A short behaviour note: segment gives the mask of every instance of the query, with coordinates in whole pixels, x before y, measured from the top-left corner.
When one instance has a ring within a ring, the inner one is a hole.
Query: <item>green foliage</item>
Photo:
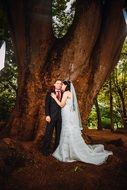
[[[0,120],[4,120],[4,121],[8,119],[13,108],[14,108],[16,99],[17,83],[17,67],[15,63],[15,59],[14,54],[12,42],[10,35],[7,19],[3,8],[0,3],[0,42],[2,42],[4,40],[6,43],[6,55],[5,64],[5,68],[0,71]]]
[[[8,25],[7,20],[5,14],[3,10],[3,8],[0,3],[0,41],[5,40],[8,38]]]
[[[11,112],[15,104],[15,98],[10,96],[9,92],[7,95],[7,92],[4,96],[0,96],[0,120],[4,120],[4,121],[8,120]]]
[[[5,68],[0,72],[0,120],[7,120],[9,117],[11,112],[14,107],[16,99],[17,83],[17,66],[15,64],[14,53],[12,45],[11,38],[8,38],[8,41],[6,41],[7,45],[6,56],[5,64]]]
[[[126,39],[123,46],[121,53],[120,59],[117,65],[114,70],[111,74],[112,87],[113,103],[113,117],[114,127],[117,128],[123,127],[123,107],[120,96],[120,92],[123,96],[123,97],[125,105],[125,110],[127,110],[127,39]],[[109,79],[107,79],[99,93],[97,99],[98,99],[101,116],[102,124],[103,128],[110,128],[111,123],[110,108],[110,94]],[[92,110],[88,119],[88,127],[91,128],[97,128],[97,118],[96,113],[95,106],[93,106]]]
[[[90,114],[87,122],[90,129],[96,129],[97,127],[97,116],[95,107],[94,105]]]
[[[110,118],[103,117],[102,120],[102,122],[103,128],[108,129],[110,129],[111,123],[111,122]]]
[[[70,0],[53,0],[52,12],[53,26],[54,34],[57,38],[61,38],[66,34],[69,27],[72,23],[74,17],[75,11],[74,6],[74,2],[72,5],[69,12],[68,7],[68,2],[69,4]]]

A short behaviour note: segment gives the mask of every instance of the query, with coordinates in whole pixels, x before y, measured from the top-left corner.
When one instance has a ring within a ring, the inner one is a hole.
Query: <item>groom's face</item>
[[[54,83],[55,89],[60,90],[61,90],[62,86],[62,81],[58,80]]]

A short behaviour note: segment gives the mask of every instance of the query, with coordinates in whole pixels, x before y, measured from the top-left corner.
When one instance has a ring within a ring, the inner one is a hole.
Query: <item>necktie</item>
[[[60,91],[57,91],[57,92],[56,96],[59,101],[60,101],[61,95]]]

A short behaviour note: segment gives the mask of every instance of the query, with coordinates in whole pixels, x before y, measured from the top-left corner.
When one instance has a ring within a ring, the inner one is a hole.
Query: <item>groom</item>
[[[41,142],[41,150],[43,154],[47,156],[48,155],[54,151],[56,151],[55,150],[59,144],[61,129],[61,121],[62,123],[61,116],[61,109],[59,105],[56,102],[51,96],[51,93],[54,92],[59,100],[60,101],[62,97],[62,93],[61,91],[62,85],[62,81],[60,80],[56,80],[54,84],[54,89],[47,92],[47,93],[45,101],[45,112],[47,124],[45,134]],[[54,147],[52,151],[51,149],[51,144],[54,128],[55,130],[55,138]]]

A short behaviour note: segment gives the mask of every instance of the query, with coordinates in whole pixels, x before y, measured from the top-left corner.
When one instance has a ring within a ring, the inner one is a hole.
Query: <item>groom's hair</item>
[[[60,79],[55,79],[54,82],[55,85],[56,81],[61,81],[62,82],[64,80]]]

